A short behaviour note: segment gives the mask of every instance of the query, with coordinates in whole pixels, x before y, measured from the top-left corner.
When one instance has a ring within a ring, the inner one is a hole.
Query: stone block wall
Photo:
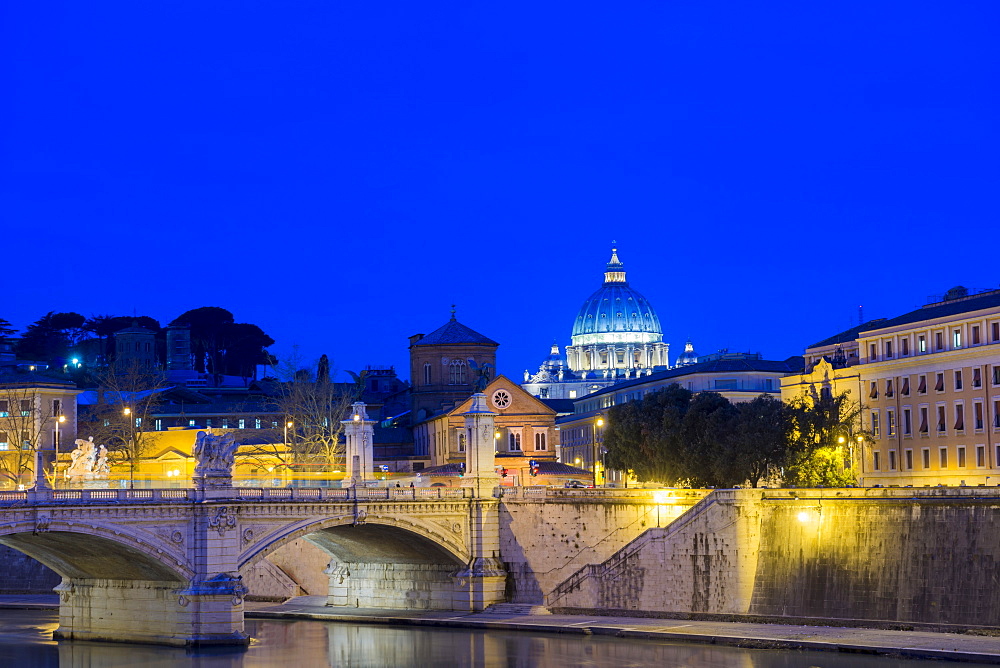
[[[506,595],[508,602],[544,604],[547,596],[559,585],[582,569],[592,564],[600,564],[650,529],[667,525],[707,494],[705,490],[676,490],[657,499],[652,491],[629,490],[628,496],[603,498],[580,495],[549,498],[542,500],[504,498],[500,510],[500,536],[501,558],[508,573]]]
[[[430,564],[354,563],[341,563],[330,569],[328,605],[336,606],[423,610],[454,610],[455,582],[453,576],[454,566]]]
[[[1000,490],[942,488],[915,491],[875,489],[839,490],[719,490],[667,528],[653,528],[606,560],[586,566],[544,593],[550,606],[685,613],[743,614],[803,618],[877,620],[946,624],[1000,626],[1000,601],[992,584],[1000,580]]]
[[[61,579],[59,575],[36,560],[12,548],[0,545],[0,563],[3,567],[0,571],[0,595],[17,594],[52,594],[54,588],[60,583]]]

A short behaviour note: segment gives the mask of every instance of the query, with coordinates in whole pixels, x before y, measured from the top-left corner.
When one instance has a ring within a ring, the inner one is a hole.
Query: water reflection
[[[652,665],[691,668],[927,668],[929,662],[820,652],[752,650],[697,644],[686,644],[592,636],[373,625],[304,621],[247,620],[247,630],[255,640],[248,650],[187,651],[183,649],[109,643],[52,641],[51,634],[56,625],[57,612],[5,610],[0,611],[0,666],[102,668],[194,666],[198,668],[237,668],[343,666],[370,668],[418,666],[424,668],[437,666],[486,668],[608,666],[627,668]]]

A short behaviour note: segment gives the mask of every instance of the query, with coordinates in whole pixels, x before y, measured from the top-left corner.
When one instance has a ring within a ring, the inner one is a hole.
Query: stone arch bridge
[[[470,488],[356,488],[347,489],[287,488],[281,489],[44,490],[0,493],[0,542],[34,558],[61,575],[58,638],[107,639],[182,645],[239,643],[247,640],[243,630],[243,599],[246,592],[238,571],[291,541],[304,537],[330,554],[330,603],[360,605],[387,590],[398,596],[421,597],[420,605],[397,606],[476,611],[503,599],[505,572],[499,558],[498,499],[476,498]]]

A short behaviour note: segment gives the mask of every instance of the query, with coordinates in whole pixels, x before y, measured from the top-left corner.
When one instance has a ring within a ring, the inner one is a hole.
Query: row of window
[[[928,394],[928,389],[932,387],[934,391],[939,393],[951,388],[955,391],[962,391],[966,388],[964,369],[950,371],[950,378],[948,378],[949,372],[936,372],[929,379],[927,374],[921,374],[917,376],[916,391],[918,395]],[[868,395],[869,399],[877,400],[881,396],[888,399],[894,397],[897,389],[896,379],[870,380]],[[970,385],[972,389],[980,389],[983,385],[983,368],[978,366],[971,369],[971,380]],[[903,397],[910,396],[911,392],[910,376],[904,376],[898,380],[899,395]],[[992,369],[991,380],[994,387],[1000,386],[1000,365],[994,365]]]
[[[915,334],[914,346],[916,354],[925,354],[932,348],[934,352],[959,349],[964,347],[982,345],[986,342],[983,329],[984,324],[971,324],[968,328],[968,344],[965,339],[965,327],[961,326],[929,332]],[[910,355],[911,339],[910,334],[897,338],[899,344],[897,352],[894,343],[894,339],[882,339],[881,344],[881,351],[879,342],[869,342],[869,362],[879,361],[881,352],[881,359],[888,360],[897,357],[906,357]],[[989,323],[990,343],[1000,343],[1000,320]]]
[[[872,453],[872,471],[897,471],[897,452],[890,449],[884,462],[882,457],[883,453],[876,451]],[[983,469],[995,467],[997,461],[1000,461],[1000,445],[994,447],[994,459],[992,463],[987,461],[987,450],[985,445],[975,445],[975,468]],[[968,468],[966,450],[966,446],[962,445],[956,447],[954,468],[959,469]],[[950,467],[949,448],[941,446],[938,450],[937,464],[939,470],[946,470]],[[907,449],[902,452],[902,470],[915,470],[914,450]],[[931,469],[931,448],[923,448],[920,452],[920,468],[924,470]]]
[[[900,409],[899,419],[897,424],[897,408],[884,408],[884,425],[880,409],[872,409],[870,416],[870,425],[873,438],[881,438],[884,430],[885,437],[892,438],[897,436],[897,430],[905,437],[913,437],[915,427],[917,435],[926,437],[933,433],[939,436],[946,436],[951,428],[956,434],[965,433],[969,428],[975,432],[984,432],[987,425],[987,419],[984,401],[977,400],[972,403],[972,412],[967,421],[966,406],[964,401],[954,402],[950,414],[946,402],[939,402],[933,408],[929,405],[918,405],[915,415],[911,406],[905,406]],[[990,423],[994,430],[1000,430],[1000,397],[992,400],[993,415]]]
[[[522,434],[518,431],[513,431],[514,428],[510,428],[507,435],[507,452],[522,452]],[[540,431],[534,432],[534,450],[537,452],[547,451],[547,433]],[[467,448],[467,435],[465,429],[461,427],[458,431],[457,444],[459,452],[465,452]],[[499,443],[497,443],[497,448],[499,451]]]

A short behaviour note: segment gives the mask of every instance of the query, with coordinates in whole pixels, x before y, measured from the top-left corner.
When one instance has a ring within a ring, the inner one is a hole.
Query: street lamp
[[[55,425],[55,430],[54,453],[55,453],[53,465],[53,486],[55,487],[57,478],[60,438],[60,424],[65,422],[66,418],[64,415],[60,415],[56,418]]]
[[[293,422],[290,420],[285,422],[284,429],[284,444],[285,450],[287,453],[288,445],[288,429],[293,426]],[[357,416],[354,417],[357,419]]]
[[[595,422],[593,428],[592,455],[593,487],[597,488],[597,481],[598,467],[597,465],[598,449],[597,441],[598,429],[603,427],[604,421],[602,417],[598,417]]]

